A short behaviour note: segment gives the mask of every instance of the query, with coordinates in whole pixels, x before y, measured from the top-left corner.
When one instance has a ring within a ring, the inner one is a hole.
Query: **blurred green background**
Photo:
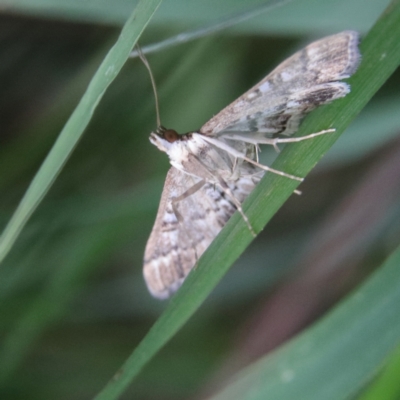
[[[156,124],[153,93],[147,71],[139,60],[130,59],[104,96],[78,147],[0,268],[1,399],[85,399],[94,396],[120,366],[166,305],[150,297],[141,274],[143,250],[155,217],[169,161],[150,144],[147,137]],[[398,244],[400,221],[399,183],[400,179],[400,92],[400,73],[396,72],[301,186],[302,196],[293,196],[249,248],[196,315],[142,373],[123,398],[160,399],[202,398],[238,369],[278,345],[315,320],[372,271]],[[127,0],[86,2],[53,0],[0,1],[0,117],[0,188],[2,228],[7,223],[28,185],[87,86],[98,65],[116,39],[122,25],[135,3]],[[267,74],[277,64],[309,41],[346,29],[355,29],[365,34],[390,2],[371,0],[297,0],[214,35],[148,55],[158,86],[162,124],[182,132],[197,129],[217,112]],[[163,2],[141,39],[142,46],[246,10],[262,1],[217,0],[192,2],[173,0]],[[272,152],[266,148],[263,154],[265,163]],[[317,268],[322,259],[325,269]]]

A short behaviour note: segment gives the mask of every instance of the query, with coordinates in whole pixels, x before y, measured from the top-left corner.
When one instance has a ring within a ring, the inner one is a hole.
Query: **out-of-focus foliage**
[[[169,161],[148,143],[148,134],[155,126],[154,101],[148,75],[140,61],[130,60],[106,93],[78,147],[0,269],[0,309],[1,327],[0,370],[2,374],[0,397],[10,399],[76,399],[92,397],[115,372],[144,335],[165,306],[148,295],[141,276],[142,255],[155,215]],[[182,399],[198,393],[209,393],[234,371],[286,340],[329,308],[385,259],[399,243],[398,159],[400,114],[399,73],[390,79],[301,188],[304,193],[289,200],[225,278],[200,311],[142,373],[125,398]],[[28,1],[14,1],[10,11],[19,15],[2,14],[0,28],[0,107],[0,177],[1,221],[4,226],[119,31],[112,23],[121,24],[133,5],[123,0],[107,9],[109,2]],[[301,0],[223,33],[148,56],[158,84],[162,123],[181,132],[197,128],[307,41],[347,28],[368,31],[388,2],[333,1],[317,2]],[[142,38],[142,44],[163,39],[173,33],[240,11],[243,1],[213,1],[215,8],[205,2],[165,2]],[[310,268],[323,258],[327,269]],[[370,210],[361,221],[352,218],[366,210]],[[346,233],[338,239],[335,235],[341,228]]]

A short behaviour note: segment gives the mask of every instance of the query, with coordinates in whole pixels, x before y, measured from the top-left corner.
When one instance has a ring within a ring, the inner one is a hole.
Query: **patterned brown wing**
[[[289,135],[296,131],[301,120],[304,115],[318,106],[344,96],[349,92],[349,86],[340,80],[347,78],[353,74],[358,67],[360,56],[357,45],[359,40],[357,31],[345,31],[338,34],[327,37],[313,43],[296,53],[281,64],[265,78],[251,89],[215,116],[202,127],[200,133],[211,136],[222,135],[227,132],[258,132],[262,136],[271,136],[278,133]]]
[[[234,205],[217,185],[206,183],[199,190],[176,203],[177,210],[184,217],[180,222],[175,214],[172,205],[172,199],[181,195],[200,180],[171,167],[167,175],[156,220],[145,250],[143,273],[149,290],[153,296],[162,299],[167,298],[178,289],[198,259],[217,235],[236,209]],[[242,202],[254,188],[259,179],[244,177],[228,185],[237,199]]]

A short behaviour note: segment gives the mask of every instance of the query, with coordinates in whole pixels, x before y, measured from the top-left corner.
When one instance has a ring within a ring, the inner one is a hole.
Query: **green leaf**
[[[62,169],[77,144],[89,122],[98,104],[107,88],[115,78],[128,58],[133,47],[154,13],[160,4],[162,0],[141,0],[124,26],[116,43],[111,49],[93,77],[84,95],[66,124],[50,152],[32,181],[26,193],[5,229],[0,239],[0,263],[10,250],[24,226],[47,192]]]
[[[398,346],[393,353],[387,363],[382,373],[358,399],[359,400],[395,400],[399,399],[400,395],[400,386],[398,377],[400,373],[400,346]]]
[[[373,375],[388,355],[400,342],[400,319],[398,313],[398,305],[400,301],[400,248],[398,248],[376,273],[361,287],[320,322],[287,345],[250,366],[236,376],[235,382],[212,398],[216,400],[262,400],[268,398],[283,400],[295,398],[301,400],[336,400],[352,398]]]

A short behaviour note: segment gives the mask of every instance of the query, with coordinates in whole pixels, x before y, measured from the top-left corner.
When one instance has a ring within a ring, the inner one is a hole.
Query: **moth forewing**
[[[346,83],[338,81],[349,77],[358,67],[360,56],[358,49],[359,36],[357,32],[351,31],[345,31],[312,43],[289,58],[281,64],[261,81],[208,121],[199,131],[205,135],[218,136],[226,131],[247,132],[252,134],[257,133],[269,136],[280,134],[288,135],[292,134],[297,130],[299,123],[304,115],[320,105],[328,103],[335,99],[345,96],[349,91],[349,87]]]
[[[179,287],[198,259],[211,243],[235,211],[236,207],[230,199],[226,197],[224,191],[217,185],[207,183],[190,195],[185,197],[176,204],[179,213],[184,218],[181,222],[173,209],[173,201],[197,183],[196,178],[173,167],[168,172],[162,195],[160,204],[155,223],[146,247],[144,259],[144,275],[148,288],[152,295],[161,299],[167,298]],[[246,173],[247,177],[243,177],[237,183],[229,183],[230,189],[237,200],[241,203],[254,188],[260,178],[253,174],[254,170],[251,166]]]
[[[272,169],[258,162],[258,144],[269,144],[277,148],[278,144],[311,139],[316,136],[334,131],[330,129],[296,138],[282,138],[276,135],[291,135],[296,131],[301,120],[307,113],[319,106],[345,96],[350,90],[349,86],[341,81],[355,72],[359,63],[358,34],[353,31],[345,31],[314,42],[285,61],[260,82],[211,119],[198,131],[181,135],[160,126],[150,137],[151,142],[168,154],[172,166],[168,173],[155,223],[146,247],[144,265],[144,275],[148,288],[153,296],[164,299],[177,290],[197,261],[236,210],[240,211],[252,232],[251,226],[241,208],[242,203],[267,171],[292,179],[302,180],[302,178]]]

